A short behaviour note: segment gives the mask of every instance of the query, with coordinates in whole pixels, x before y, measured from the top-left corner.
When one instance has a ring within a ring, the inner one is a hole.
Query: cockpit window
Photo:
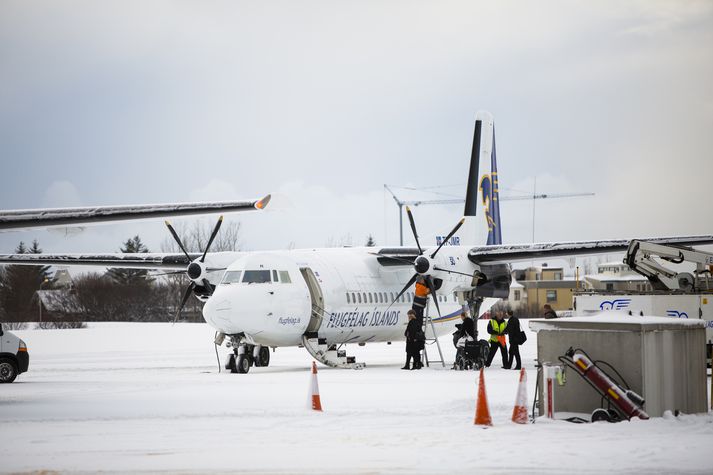
[[[291,283],[291,280],[288,271],[279,271],[280,281],[280,282],[285,283]]]
[[[245,270],[244,275],[242,282],[245,283],[270,283],[271,281],[270,270]]]
[[[224,275],[222,280],[221,283],[224,284],[231,284],[240,282],[242,271],[227,271]]]

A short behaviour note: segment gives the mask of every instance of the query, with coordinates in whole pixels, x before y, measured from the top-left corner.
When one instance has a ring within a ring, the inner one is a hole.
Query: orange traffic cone
[[[512,422],[520,424],[526,424],[529,422],[527,410],[527,380],[525,368],[521,368],[517,395],[512,416]]]
[[[310,389],[310,396],[308,406],[311,405],[311,409],[317,411],[322,411],[321,401],[320,399],[318,383],[317,376],[317,370],[316,363],[313,361],[311,374],[312,373]]]
[[[483,369],[481,367],[480,373],[475,416],[474,423],[475,425],[492,426],[492,421],[489,410],[485,386],[484,373]]]

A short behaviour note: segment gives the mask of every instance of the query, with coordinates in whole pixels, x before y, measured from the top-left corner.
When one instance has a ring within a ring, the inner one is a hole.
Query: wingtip
[[[271,199],[271,195],[269,194],[264,197],[256,202],[254,206],[255,206],[255,208],[260,210],[265,208],[267,206]]]

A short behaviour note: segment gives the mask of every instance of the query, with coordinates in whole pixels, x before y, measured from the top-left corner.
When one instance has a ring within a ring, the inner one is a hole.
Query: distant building
[[[514,309],[528,309],[532,315],[539,315],[542,311],[542,307],[546,304],[550,304],[553,309],[557,311],[572,310],[572,294],[577,288],[577,281],[573,279],[565,279],[563,267],[549,267],[545,264],[541,267],[529,267],[525,269],[514,270],[512,274],[513,278],[508,303]]]
[[[647,292],[652,290],[651,285],[646,277],[631,270],[628,265],[622,262],[610,262],[597,265],[597,274],[588,275],[584,276],[585,289],[590,290],[613,291],[630,291]]]

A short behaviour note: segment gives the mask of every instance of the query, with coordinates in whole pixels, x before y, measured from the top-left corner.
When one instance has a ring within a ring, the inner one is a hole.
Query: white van
[[[25,342],[10,332],[4,329],[0,322],[0,383],[11,383],[16,379],[17,375],[27,371],[29,364],[29,354]]]

